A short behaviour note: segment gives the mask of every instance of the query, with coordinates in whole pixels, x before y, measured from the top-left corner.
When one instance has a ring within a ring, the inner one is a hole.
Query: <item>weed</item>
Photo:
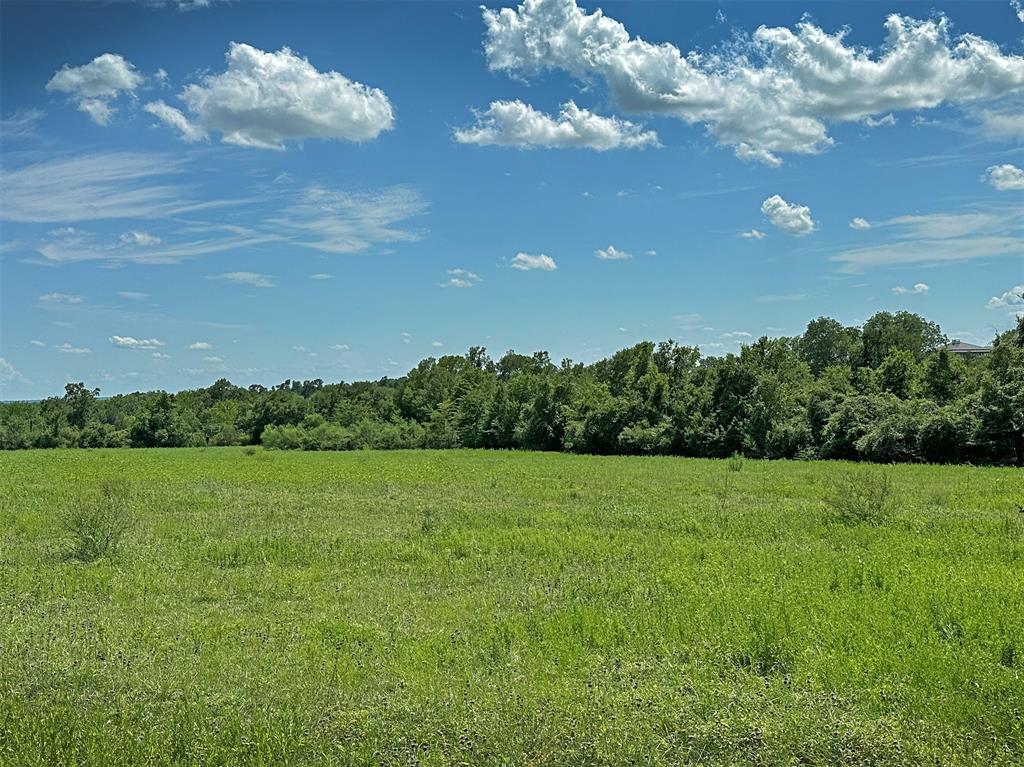
[[[125,486],[117,483],[106,482],[101,485],[99,497],[86,499],[64,511],[62,522],[64,529],[71,535],[72,541],[69,558],[85,562],[93,562],[103,557],[114,557],[121,547],[124,537],[131,525],[130,494]]]
[[[827,501],[837,521],[847,525],[867,524],[872,525],[881,525],[888,519],[892,512],[894,500],[894,492],[892,479],[889,473],[883,470],[861,470],[849,472],[833,481]]]
[[[1000,655],[1000,664],[1007,668],[1014,668],[1018,662],[1019,654],[1013,641],[1008,642],[1002,647]]]
[[[727,460],[728,470],[734,472],[739,472],[743,469],[744,459],[741,453],[735,451]]]

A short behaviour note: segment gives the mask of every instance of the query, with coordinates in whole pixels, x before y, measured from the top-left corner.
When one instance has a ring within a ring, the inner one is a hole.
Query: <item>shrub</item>
[[[69,557],[84,562],[93,562],[105,556],[112,557],[117,553],[131,524],[130,495],[124,486],[107,483],[101,486],[100,497],[86,500],[65,512],[63,518],[63,526],[73,539]]]
[[[890,473],[883,471],[862,470],[849,472],[834,482],[827,500],[837,521],[847,525],[865,524],[874,525],[882,524],[891,514],[893,502],[893,485]]]
[[[727,460],[728,470],[734,472],[739,472],[742,470],[744,461],[742,454],[735,452]]]

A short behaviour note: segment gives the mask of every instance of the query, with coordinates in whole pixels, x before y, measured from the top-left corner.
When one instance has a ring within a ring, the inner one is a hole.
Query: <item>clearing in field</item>
[[[229,449],[20,452],[0,455],[0,764],[32,765],[699,764],[1019,765],[1024,757],[1024,518],[1022,472],[1012,469],[603,457],[464,451],[316,454]]]

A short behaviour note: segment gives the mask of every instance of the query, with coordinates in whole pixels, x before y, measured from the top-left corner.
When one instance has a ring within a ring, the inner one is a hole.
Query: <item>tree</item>
[[[89,389],[81,382],[76,383],[69,383],[65,385],[65,393],[63,399],[67,407],[67,417],[68,423],[78,429],[83,429],[88,421],[95,401],[100,392],[99,388]]]
[[[804,333],[798,340],[796,347],[800,358],[806,362],[815,376],[820,376],[828,367],[837,365],[848,366],[860,354],[861,340],[861,333],[857,328],[845,327],[836,320],[826,317],[820,317],[809,322]]]
[[[936,323],[930,322],[916,314],[904,311],[894,314],[883,312],[876,313],[865,323],[862,334],[863,344],[863,364],[873,368],[881,364],[892,349],[899,349],[909,352],[916,362],[922,360],[927,353],[934,351],[949,341]]]

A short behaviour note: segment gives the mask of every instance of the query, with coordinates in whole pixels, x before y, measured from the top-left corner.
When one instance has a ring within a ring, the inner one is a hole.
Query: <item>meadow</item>
[[[589,456],[473,450],[310,453],[231,448],[20,451],[0,454],[0,765],[124,765],[1020,765],[1024,760],[1024,556],[1024,472],[1008,468]]]

